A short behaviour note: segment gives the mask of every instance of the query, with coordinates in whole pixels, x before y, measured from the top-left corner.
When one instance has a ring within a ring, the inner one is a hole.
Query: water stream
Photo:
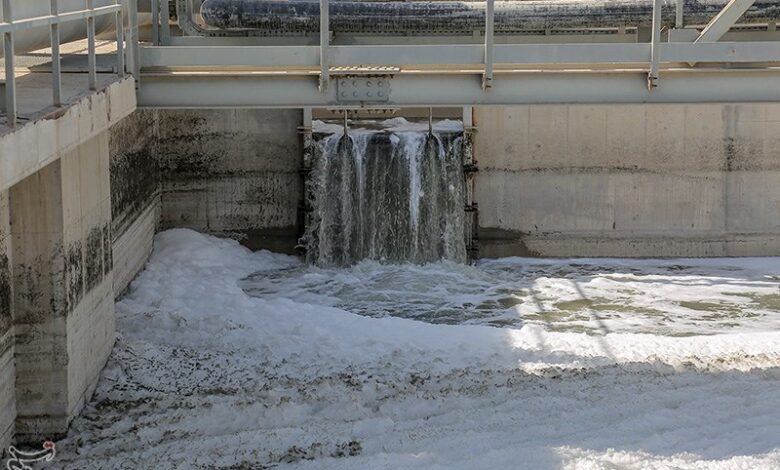
[[[406,262],[421,263],[443,260],[463,263],[467,259],[464,236],[464,182],[461,131],[435,129],[432,133],[412,127],[386,129],[350,129],[346,136],[338,130],[322,137],[311,163],[311,171],[307,186],[311,214],[303,241],[309,262],[323,266],[345,266],[367,259],[390,263]]]

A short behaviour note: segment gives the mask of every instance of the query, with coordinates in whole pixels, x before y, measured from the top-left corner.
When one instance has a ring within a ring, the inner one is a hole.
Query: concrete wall
[[[130,282],[143,267],[152,249],[153,237],[159,223],[161,202],[159,165],[156,156],[157,111],[138,110],[110,129],[110,169],[114,272],[114,292],[117,297],[126,289]]]
[[[70,421],[80,410],[95,387],[99,373],[108,357],[114,340],[114,303],[112,270],[110,193],[108,175],[108,134],[102,133],[63,155],[59,159],[12,187],[10,191],[14,286],[14,325],[16,336],[16,398],[17,404],[16,435],[19,440],[36,439],[64,434]]]
[[[162,228],[185,227],[238,239],[251,248],[264,248],[289,252],[293,250],[300,232],[298,209],[302,196],[302,179],[300,174],[303,152],[298,128],[302,123],[302,110],[260,110],[235,109],[231,110],[158,110],[159,143],[156,151],[162,173]]]
[[[0,448],[5,446],[13,433],[17,442],[36,442],[64,435],[71,419],[78,414],[93,391],[114,342],[114,306],[111,207],[109,172],[109,128],[135,110],[135,90],[132,78],[108,84],[102,91],[80,97],[66,106],[0,136]]]
[[[12,326],[11,283],[11,242],[9,204],[8,191],[0,191],[0,454],[9,444],[13,435],[16,412],[15,396],[14,331]]]
[[[482,256],[519,255],[561,256],[735,256],[780,254],[780,104],[699,104],[695,105],[576,105],[496,107],[475,109],[475,153],[480,168],[476,182],[476,197],[480,211],[480,244]]]

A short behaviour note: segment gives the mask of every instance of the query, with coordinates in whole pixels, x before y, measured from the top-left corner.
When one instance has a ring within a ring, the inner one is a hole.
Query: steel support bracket
[[[648,74],[647,81],[648,90],[651,91],[659,86],[660,76],[660,46],[661,36],[663,0],[654,0],[654,5],[652,19],[651,47],[650,70]]]
[[[391,90],[391,76],[344,76],[337,79],[337,99],[339,103],[359,103],[364,104],[385,103],[389,102]]]

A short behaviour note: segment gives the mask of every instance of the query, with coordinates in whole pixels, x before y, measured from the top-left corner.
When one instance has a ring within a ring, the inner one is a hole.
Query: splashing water
[[[411,129],[372,131],[358,128],[345,135],[337,131],[321,139],[311,165],[311,175],[307,185],[312,211],[302,243],[307,248],[307,261],[325,266],[351,265],[365,258],[390,263],[402,262],[423,263],[441,260],[465,262],[467,258],[465,244],[465,196],[462,154],[462,133],[457,131],[437,131],[432,133]]]

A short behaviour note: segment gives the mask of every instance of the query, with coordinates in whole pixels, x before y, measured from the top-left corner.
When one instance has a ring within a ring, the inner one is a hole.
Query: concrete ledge
[[[0,136],[0,191],[5,190],[49,164],[80,144],[94,137],[122,119],[136,109],[135,83],[133,78],[129,77],[110,84],[103,89],[85,96],[70,104],[6,134]]]
[[[483,258],[493,258],[509,256],[540,257],[615,257],[642,258],[691,257],[723,257],[766,256],[772,253],[780,253],[780,235],[775,233],[730,234],[720,233],[712,233],[683,236],[663,235],[622,234],[618,236],[595,233],[553,233],[525,234],[497,229],[484,229],[480,230],[479,249],[479,256]]]

